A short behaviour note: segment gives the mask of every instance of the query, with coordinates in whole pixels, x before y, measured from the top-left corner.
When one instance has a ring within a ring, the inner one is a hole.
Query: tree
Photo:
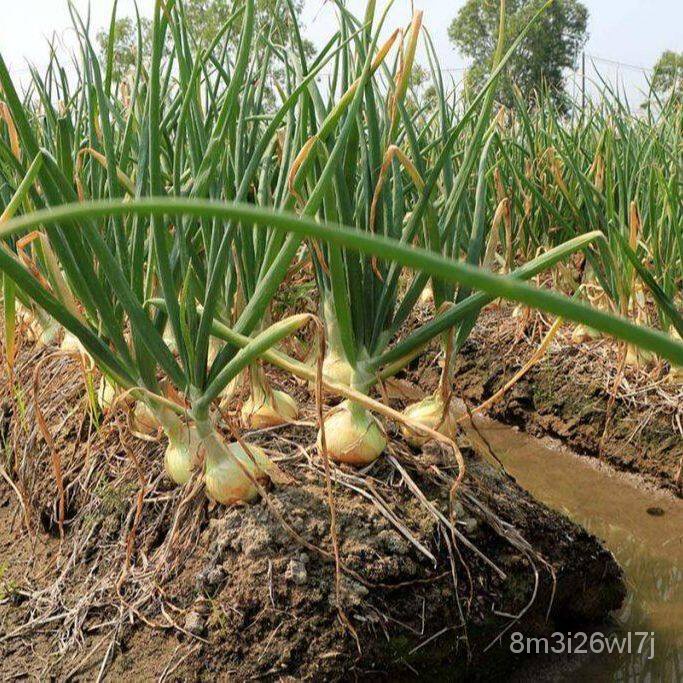
[[[497,96],[502,103],[512,107],[515,101],[512,86],[513,82],[527,101],[532,100],[536,92],[546,87],[561,109],[566,108],[564,94],[565,81],[564,70],[576,67],[578,55],[587,38],[588,10],[579,0],[556,0],[540,16],[512,57],[500,79]],[[473,60],[467,76],[469,86],[478,86],[490,72],[497,39],[499,19],[499,5],[495,0],[467,0],[449,27],[449,38],[465,56]],[[506,0],[506,48],[510,46],[546,0]]]
[[[181,4],[191,37],[199,52],[208,47],[234,10],[233,6],[225,0],[184,0]],[[119,80],[133,69],[137,61],[138,45],[138,30],[134,21],[129,17],[117,18],[114,24],[114,55],[112,75],[114,81]],[[270,26],[276,11],[280,15],[281,25],[286,26],[291,22],[291,17],[287,4],[278,0],[256,0],[255,22],[257,27]],[[140,29],[143,60],[151,54],[151,22],[145,18],[141,18]],[[100,31],[96,37],[102,56],[106,54],[109,41],[109,31]],[[238,42],[241,22],[237,21],[228,33],[227,40],[234,45]],[[289,44],[289,35],[270,34],[270,39],[274,42],[283,45]],[[301,11],[302,0],[293,0],[292,6],[297,15]],[[308,56],[315,51],[310,41],[304,41],[304,47]]]
[[[677,53],[673,51],[667,50],[661,56],[655,65],[651,85],[654,92],[662,99],[672,97],[680,101],[683,96],[683,53]]]
[[[116,20],[114,24],[113,61],[112,76],[115,82],[121,80],[129,71],[133,70],[137,62],[138,48],[138,30],[136,25],[130,17],[124,17]],[[141,18],[140,23],[140,30],[143,53],[150,54],[151,50],[151,23],[149,19]],[[97,33],[97,41],[102,55],[106,55],[109,39],[109,32],[104,31]]]

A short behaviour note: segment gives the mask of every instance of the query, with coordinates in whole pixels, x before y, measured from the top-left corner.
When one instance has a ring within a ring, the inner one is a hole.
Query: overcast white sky
[[[589,56],[623,63],[620,67],[608,61],[595,60],[595,64],[606,78],[613,82],[617,79],[624,84],[629,96],[637,99],[639,90],[645,87],[645,72],[641,68],[651,68],[664,49],[683,50],[683,0],[582,0],[590,12],[589,29],[590,37],[585,51]],[[27,60],[41,67],[46,64],[48,52],[46,38],[56,32],[65,52],[74,44],[66,0],[0,0],[0,49],[12,72],[19,77],[25,76]],[[424,9],[424,23],[431,32],[443,68],[452,70],[453,77],[458,79],[466,62],[448,41],[447,30],[449,23],[466,0],[414,0],[414,7]],[[331,3],[320,0],[304,0],[305,35],[320,46],[334,30],[335,22]],[[93,32],[107,25],[113,0],[73,0],[76,7],[85,14],[90,5]],[[411,4],[410,0],[396,0],[387,25],[393,28],[408,21]],[[367,0],[348,0],[348,7],[361,17]],[[133,14],[134,0],[119,0],[119,14]],[[137,0],[141,13],[149,15],[153,6],[153,0]]]

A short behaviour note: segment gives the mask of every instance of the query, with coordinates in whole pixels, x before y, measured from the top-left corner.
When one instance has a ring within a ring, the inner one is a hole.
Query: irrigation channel
[[[632,638],[634,652],[565,656],[551,655],[535,657],[520,675],[520,680],[570,680],[668,681],[683,680],[683,504],[671,494],[644,486],[637,477],[618,473],[560,447],[556,447],[513,428],[491,420],[479,418],[476,422],[478,432],[513,477],[537,499],[562,512],[600,538],[613,553],[625,573],[628,596],[609,629],[601,628],[601,632],[617,639],[638,632],[652,632],[654,640],[654,659],[649,644],[637,653],[640,638]],[[480,439],[474,431],[469,430],[470,439]]]

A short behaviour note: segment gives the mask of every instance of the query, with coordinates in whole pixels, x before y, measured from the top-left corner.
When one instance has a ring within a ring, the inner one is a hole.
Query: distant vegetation
[[[514,106],[517,102],[513,94],[513,83],[528,103],[539,91],[546,90],[562,110],[568,108],[564,95],[566,70],[576,68],[578,58],[587,38],[588,10],[579,0],[555,0],[529,31],[498,81],[497,99],[508,106]],[[475,88],[483,82],[492,65],[499,23],[497,3],[486,0],[467,0],[451,24],[448,33],[451,40],[464,55],[473,61],[466,77],[470,87]],[[510,45],[544,4],[546,0],[505,0],[507,21],[506,46]]]

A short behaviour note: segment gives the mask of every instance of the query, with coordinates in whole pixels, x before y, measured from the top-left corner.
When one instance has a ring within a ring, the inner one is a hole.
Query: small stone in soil
[[[468,517],[463,520],[463,523],[468,534],[469,535],[473,534],[476,530],[478,526],[478,521],[472,517]]]
[[[408,543],[396,532],[392,530],[384,530],[378,534],[378,540],[381,544],[388,552],[400,555],[405,555],[409,550]]]
[[[195,635],[201,635],[205,632],[206,626],[206,621],[205,616],[195,611],[191,611],[186,616],[184,626],[185,630]]]
[[[660,516],[664,516],[665,512],[663,508],[657,506],[653,506],[646,509],[647,514],[658,517]]]
[[[308,575],[303,561],[295,559],[292,559],[289,563],[285,572],[285,579],[298,585],[302,585],[306,583]]]

